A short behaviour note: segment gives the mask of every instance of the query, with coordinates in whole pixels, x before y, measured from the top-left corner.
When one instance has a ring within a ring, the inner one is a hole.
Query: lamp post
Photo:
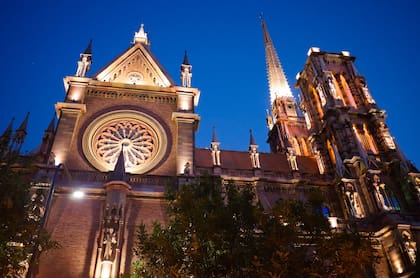
[[[58,175],[59,171],[63,165],[64,164],[60,163],[55,168],[53,177],[51,183],[47,199],[45,204],[45,208],[44,213],[39,226],[39,230],[38,231],[45,229],[48,219],[52,202],[53,196],[55,189],[56,180]],[[35,244],[31,258],[29,264],[28,270],[26,276],[26,278],[30,278],[34,277],[34,274],[36,258],[39,256],[39,245]]]

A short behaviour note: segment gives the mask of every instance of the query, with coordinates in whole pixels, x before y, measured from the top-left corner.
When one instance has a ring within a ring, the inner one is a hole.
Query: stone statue
[[[381,183],[383,184],[380,183],[380,179],[378,175],[374,175],[372,184],[374,188],[374,196],[376,200],[378,207],[383,210],[390,210],[391,208],[386,202],[387,197],[385,191],[385,184]]]
[[[364,216],[361,205],[360,199],[357,192],[354,189],[354,187],[352,183],[346,183],[345,186],[346,203],[347,203],[349,210],[351,214],[352,215],[357,218],[361,218],[364,217]]]
[[[190,163],[188,162],[186,162],[184,166],[184,175],[190,175],[190,170],[191,172],[190,167]]]

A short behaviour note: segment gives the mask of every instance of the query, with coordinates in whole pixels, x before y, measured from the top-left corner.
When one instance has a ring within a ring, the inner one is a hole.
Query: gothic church
[[[195,134],[201,118],[195,111],[199,101],[200,89],[191,87],[192,69],[186,53],[180,68],[180,84],[175,83],[151,51],[149,39],[142,24],[131,46],[96,73],[90,75],[89,71],[92,60],[91,43],[80,56],[75,75],[65,77],[65,99],[55,104],[58,123],[53,120],[46,130],[39,152],[41,163],[34,179],[34,187],[44,190],[46,199],[46,226],[54,239],[60,242],[61,248],[42,255],[39,266],[31,273],[31,277],[75,277],[116,278],[130,270],[137,227],[142,221],[149,225],[154,221],[167,222],[164,184],[179,182],[205,173],[219,177],[225,182],[233,181],[237,184],[251,184],[262,207],[268,211],[281,199],[304,199],[312,188],[319,188],[326,200],[324,212],[333,229],[342,230],[351,225],[356,225],[359,230],[373,233],[376,240],[373,244],[383,258],[376,267],[378,277],[408,277],[415,267],[417,250],[416,245],[420,238],[419,210],[420,192],[420,173],[405,157],[390,133],[385,122],[385,111],[380,109],[374,101],[365,78],[355,67],[355,59],[349,52],[329,53],[314,47],[309,49],[307,60],[297,78],[296,85],[300,90],[300,102],[295,100],[264,21],[261,20],[269,84],[271,111],[267,117],[269,153],[260,153],[251,131],[248,151],[222,150],[214,129],[209,149],[195,148]],[[75,192],[84,192],[83,202],[73,197]],[[19,129],[25,134],[26,123]]]

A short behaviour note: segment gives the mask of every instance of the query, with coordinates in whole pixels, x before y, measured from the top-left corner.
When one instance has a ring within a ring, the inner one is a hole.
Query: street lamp
[[[57,178],[59,171],[64,165],[61,163],[56,166],[53,177],[51,183],[47,199],[45,204],[45,208],[43,217],[41,219],[39,231],[45,229],[48,219],[52,202],[53,196],[55,190],[55,186]],[[32,278],[34,275],[34,267],[36,259],[39,255],[39,248],[38,244],[35,244],[34,248],[29,265],[28,271],[26,275],[26,278]]]

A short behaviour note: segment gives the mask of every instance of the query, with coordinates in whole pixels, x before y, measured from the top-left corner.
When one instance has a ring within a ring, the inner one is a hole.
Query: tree
[[[332,233],[329,224],[322,211],[322,199],[319,191],[314,190],[306,202],[295,200],[283,200],[270,212],[263,212],[255,202],[256,198],[252,186],[238,186],[232,183],[222,186],[220,179],[208,178],[199,178],[197,182],[184,186],[179,190],[168,194],[170,221],[165,228],[156,222],[149,233],[144,225],[139,226],[136,253],[140,260],[135,263],[134,277],[364,277],[370,275],[364,269],[371,269],[375,258],[375,254],[368,238],[363,237],[357,233]]]
[[[42,206],[39,194],[30,195],[31,186],[30,179],[32,171],[31,163],[32,159],[29,157],[22,157],[17,153],[11,151],[8,147],[10,139],[3,135],[0,140],[0,237],[0,277],[20,277],[26,269],[28,261],[36,246],[44,251],[49,249],[58,247],[57,243],[51,240],[46,230],[41,229],[39,225],[42,217],[42,212],[39,208]]]
[[[253,268],[252,262],[258,243],[258,236],[255,232],[256,224],[261,212],[257,207],[253,205],[254,195],[250,186],[243,186],[240,191],[234,186],[227,186],[225,191],[219,180],[208,177],[199,179],[196,183],[185,185],[179,190],[168,196],[170,200],[168,212],[171,220],[166,228],[156,223],[153,226],[151,233],[147,232],[145,225],[140,226],[138,234],[138,242],[136,253],[145,266],[136,271],[145,277],[163,276],[176,277],[192,276],[197,277],[248,277]]]
[[[323,201],[319,191],[315,190],[310,193],[307,201],[289,200],[281,201],[277,207],[268,215],[264,217],[262,226],[264,231],[264,255],[259,258],[259,267],[258,272],[261,277],[368,277],[374,276],[372,272],[377,256],[369,235],[363,235],[354,231],[346,231],[338,232],[332,231],[327,219],[323,213]]]

